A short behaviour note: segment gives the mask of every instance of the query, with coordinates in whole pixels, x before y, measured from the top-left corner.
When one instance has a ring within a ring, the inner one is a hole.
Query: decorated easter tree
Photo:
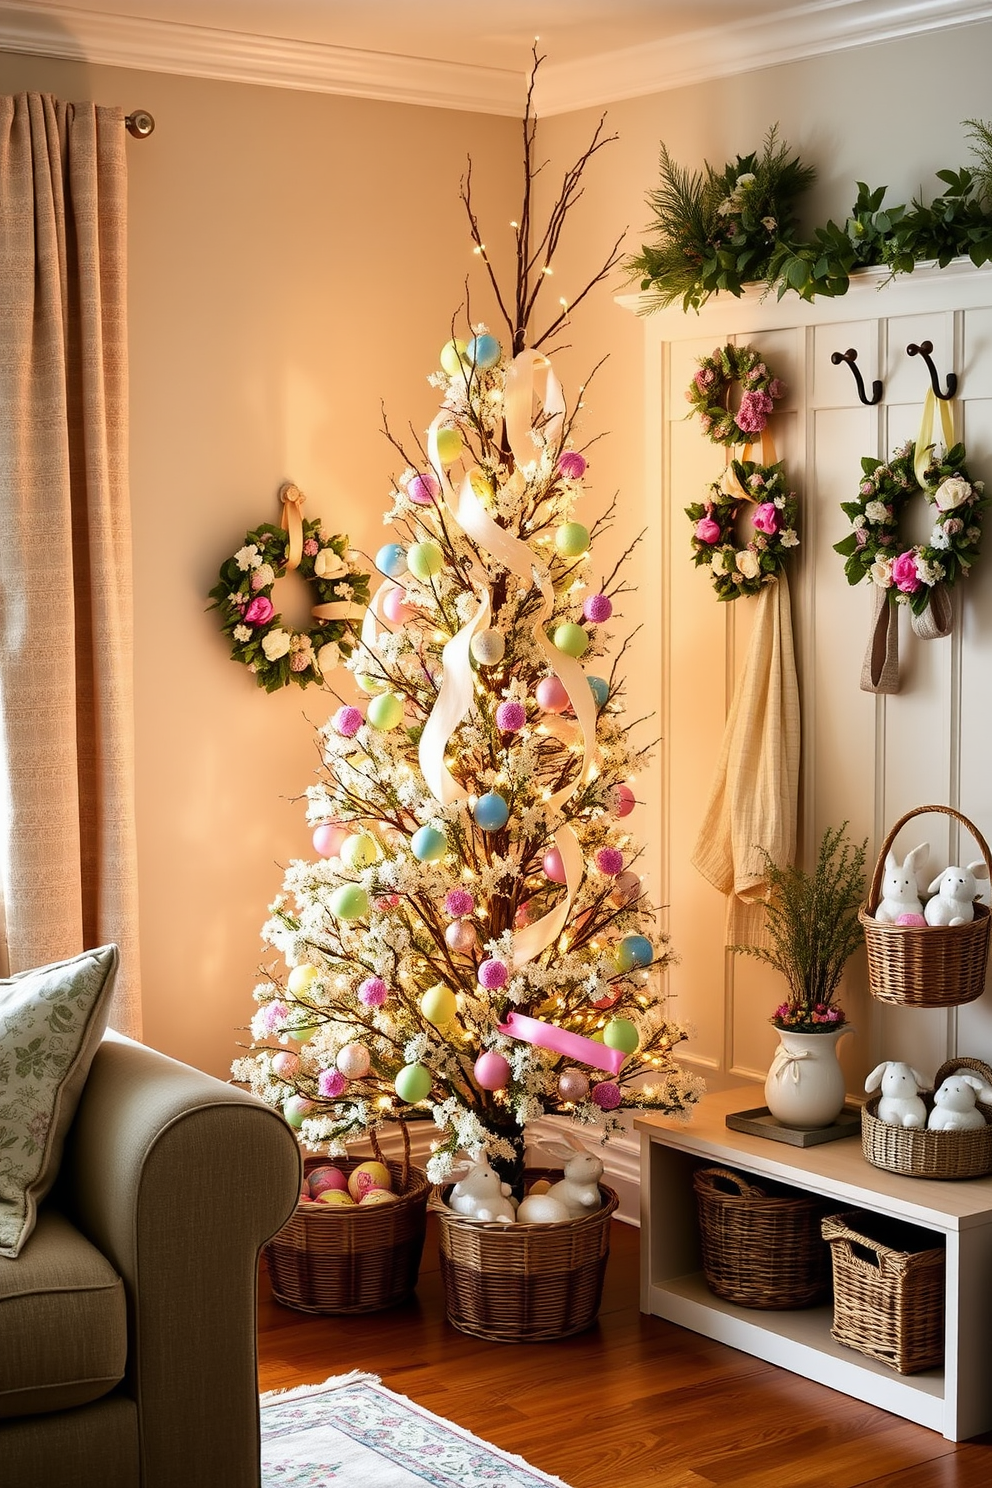
[[[460,194],[506,330],[505,338],[476,323],[444,345],[433,383],[441,405],[422,445],[408,452],[390,436],[405,466],[392,491],[394,538],[376,556],[383,582],[369,606],[350,665],[367,705],[341,705],[320,733],[322,771],[306,794],[317,859],[292,862],[262,935],[280,959],[257,989],[251,1053],[235,1063],[234,1074],[286,1115],[310,1149],[340,1155],[346,1143],[389,1121],[432,1118],[438,1131],[427,1173],[440,1182],[461,1150],[510,1168],[521,1163],[524,1127],[547,1114],[562,1114],[609,1137],[624,1105],[679,1112],[698,1097],[698,1083],[672,1057],[685,1032],[667,1017],[661,976],[673,956],[636,871],[640,853],[627,821],[636,805],[633,781],[648,761],[625,722],[619,661],[605,662],[627,552],[608,576],[592,578],[591,545],[615,518],[613,506],[589,530],[578,517],[588,461],[576,445],[575,423],[543,346],[563,323],[564,309],[540,332],[534,318],[565,220],[588,162],[608,141],[599,127],[581,160],[567,174],[542,234],[534,224],[533,73],[523,127],[524,187],[513,298],[504,298],[483,242],[467,173]],[[617,262],[618,243],[571,309]]]

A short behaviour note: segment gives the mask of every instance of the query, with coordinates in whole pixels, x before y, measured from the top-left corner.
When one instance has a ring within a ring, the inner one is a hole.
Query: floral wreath
[[[686,397],[699,417],[703,431],[712,442],[725,445],[748,444],[765,429],[774,401],[782,397],[786,386],[771,373],[757,350],[750,346],[725,345],[699,361],[698,368],[686,392]],[[738,383],[742,390],[740,405],[735,414],[729,408],[731,387]]]
[[[300,518],[296,534],[267,522],[247,533],[242,547],[221,565],[219,581],[209,592],[213,608],[220,609],[222,631],[232,639],[231,658],[246,665],[260,687],[271,693],[292,682],[302,687],[318,681],[351,652],[350,621],[360,616],[369,598],[369,575],[354,569],[348,560],[348,537],[324,535],[319,521]],[[315,623],[309,630],[295,631],[284,625],[271,600],[274,583],[293,567],[313,586]],[[294,537],[299,537],[299,563],[292,564]]]
[[[916,444],[911,440],[899,448],[887,463],[866,457],[862,461],[863,476],[856,501],[840,503],[843,511],[852,520],[853,531],[833,548],[846,558],[845,573],[852,586],[866,577],[898,603],[908,604],[915,615],[921,615],[929,606],[934,588],[940,584],[949,589],[968,572],[979,555],[982,518],[989,501],[983,497],[983,482],[973,482],[965,467],[965,448],[960,443],[945,451],[941,446],[927,446],[928,460],[921,485],[915,466]],[[927,543],[906,546],[899,541],[898,526],[902,509],[913,495],[922,493],[935,510],[933,527]]]
[[[777,580],[788,550],[800,544],[795,528],[798,510],[797,495],[787,489],[782,464],[761,465],[751,461],[733,461],[722,479],[710,485],[710,499],[684,509],[693,524],[692,545],[695,565],[710,565],[713,583],[719,599],[728,601],[758,594],[764,586]],[[737,545],[735,530],[738,516],[743,507],[749,507],[753,534],[743,547]]]

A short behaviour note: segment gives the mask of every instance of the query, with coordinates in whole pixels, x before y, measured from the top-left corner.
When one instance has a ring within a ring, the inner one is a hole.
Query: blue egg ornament
[[[388,577],[396,578],[407,570],[406,550],[401,543],[390,543],[382,546],[378,551],[375,558],[375,566],[382,573]]]
[[[502,349],[496,337],[488,334],[482,334],[470,340],[466,348],[465,359],[473,366],[482,370],[490,369],[498,364],[502,355]]]
[[[509,815],[509,806],[505,799],[498,792],[490,792],[479,798],[473,810],[473,817],[477,825],[484,831],[490,832],[500,830],[506,825]]]
[[[625,973],[637,968],[649,965],[654,960],[654,949],[649,939],[640,935],[628,935],[619,942],[616,948],[616,959],[619,969]]]
[[[416,831],[411,840],[411,851],[416,859],[423,862],[434,862],[444,857],[448,850],[448,838],[442,830],[429,826],[423,826]]]
[[[605,679],[595,676],[589,676],[587,680],[597,708],[602,708],[607,702],[609,695],[609,683]]]

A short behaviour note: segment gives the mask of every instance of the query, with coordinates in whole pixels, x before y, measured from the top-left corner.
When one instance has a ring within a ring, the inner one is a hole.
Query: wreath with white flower
[[[853,531],[833,548],[846,559],[845,573],[852,586],[867,577],[872,584],[890,592],[896,602],[909,605],[916,616],[928,609],[935,586],[950,588],[969,571],[979,555],[983,515],[989,503],[983,495],[984,483],[972,480],[965,467],[965,448],[960,443],[945,451],[941,446],[928,446],[929,457],[921,485],[915,469],[915,442],[911,440],[896,450],[890,460],[862,459],[863,476],[856,501],[840,503],[843,511],[851,519]],[[900,541],[898,529],[901,513],[912,497],[923,494],[935,517],[928,541],[912,545]]]
[[[686,393],[686,397],[699,417],[703,431],[712,442],[725,445],[750,444],[765,428],[775,401],[783,396],[786,386],[771,373],[759,352],[749,345],[736,346],[727,344],[701,360]],[[731,411],[731,391],[736,384],[742,389],[737,411]]]
[[[291,539],[288,531],[267,522],[246,534],[243,546],[221,565],[218,583],[209,591],[212,607],[220,611],[222,631],[232,639],[231,658],[246,665],[260,687],[271,693],[292,682],[302,687],[318,681],[352,651],[350,623],[369,602],[369,575],[353,567],[346,536],[326,537],[318,520],[301,520],[301,553],[296,571],[313,587],[315,624],[307,630],[297,631],[285,625],[274,607],[271,596],[275,582],[287,573]]]
[[[693,525],[692,545],[695,565],[709,565],[718,599],[727,600],[756,595],[764,586],[775,581],[782,570],[787,552],[800,544],[796,528],[798,496],[787,488],[782,463],[763,465],[750,461],[734,461],[722,479],[710,485],[710,499],[690,505],[685,510]],[[737,537],[737,523],[743,509],[749,517],[752,530],[749,540],[741,546]]]

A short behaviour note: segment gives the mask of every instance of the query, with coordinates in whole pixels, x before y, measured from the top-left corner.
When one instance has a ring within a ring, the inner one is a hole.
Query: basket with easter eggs
[[[386,1160],[372,1131],[373,1158],[353,1156],[343,1159],[305,1158],[302,1194],[293,1216],[269,1243],[265,1252],[273,1295],[280,1303],[301,1311],[322,1314],[347,1314],[382,1310],[404,1301],[416,1288],[425,1235],[427,1202],[431,1187],[424,1172],[410,1163],[410,1145],[405,1123],[399,1123],[403,1139],[403,1160]]]

